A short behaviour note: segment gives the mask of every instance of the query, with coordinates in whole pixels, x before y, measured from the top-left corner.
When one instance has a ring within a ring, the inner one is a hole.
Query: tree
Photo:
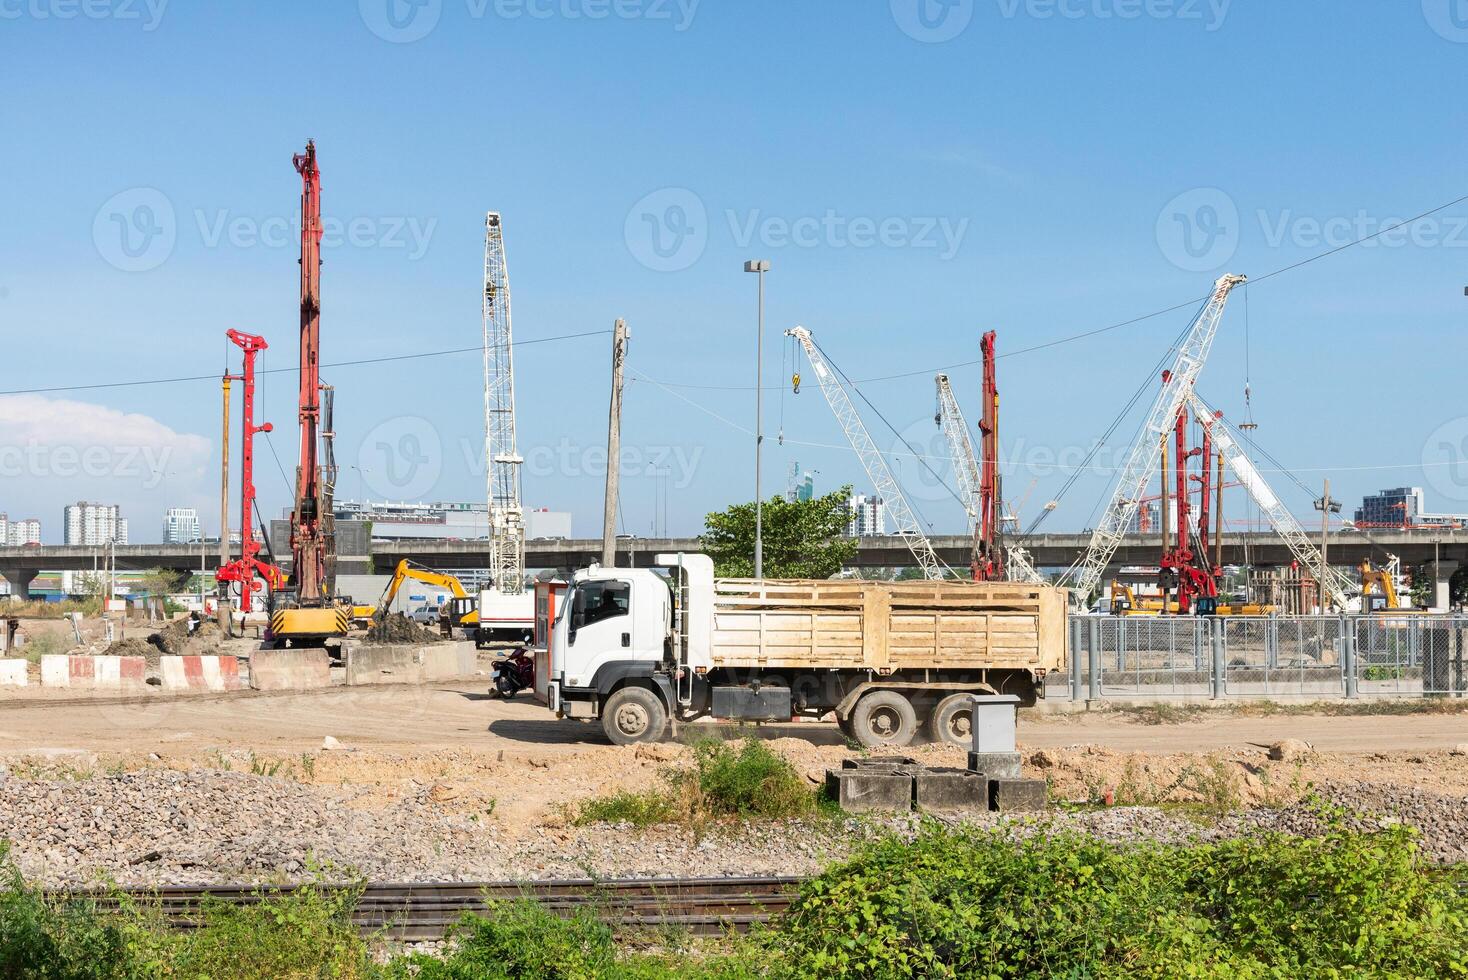
[[[852,487],[848,486],[812,500],[790,502],[775,496],[763,504],[763,571],[767,577],[778,578],[825,579],[838,572],[856,553],[859,541],[845,535],[849,520],[847,503]],[[723,577],[752,577],[754,573],[755,504],[751,501],[708,514],[701,542],[705,551],[714,560],[716,575]]]
[[[137,581],[139,589],[151,596],[163,597],[178,591],[180,584],[184,577],[184,573],[160,567],[146,570]]]

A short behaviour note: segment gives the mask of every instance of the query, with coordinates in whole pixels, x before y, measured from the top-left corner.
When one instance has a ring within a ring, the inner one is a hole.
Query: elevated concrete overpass
[[[1380,564],[1392,553],[1409,567],[1440,561],[1437,578],[1444,579],[1468,558],[1468,530],[1370,532],[1340,531],[1330,535],[1330,563],[1349,568],[1367,557]],[[419,539],[372,543],[370,554],[342,555],[338,560],[341,573],[388,573],[402,557],[443,568],[472,568],[488,566],[487,543],[482,540]],[[31,582],[40,571],[89,570],[104,565],[105,551],[91,546],[0,547],[0,572],[17,594],[26,596]],[[123,569],[169,568],[189,573],[218,566],[217,546],[140,544],[116,547],[116,565]],[[527,567],[573,569],[600,559],[601,539],[534,540],[527,543]],[[1293,558],[1282,542],[1272,534],[1225,534],[1223,554],[1225,564],[1288,565]],[[1070,565],[1089,543],[1089,533],[1038,535],[1023,541],[1040,568],[1062,568]],[[894,536],[862,537],[852,566],[900,568],[916,564],[901,538]],[[618,564],[646,564],[656,552],[700,551],[697,538],[626,538],[618,540]],[[1136,535],[1127,537],[1113,560],[1114,567],[1154,563],[1162,545],[1158,535]],[[969,550],[968,536],[946,535],[931,539],[940,558],[957,569],[967,566]]]

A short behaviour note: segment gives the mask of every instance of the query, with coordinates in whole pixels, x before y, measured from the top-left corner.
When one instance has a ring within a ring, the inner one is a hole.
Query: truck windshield
[[[582,582],[577,587],[571,603],[572,611],[572,629],[578,629],[586,625],[604,620],[627,615],[630,605],[630,584],[622,581],[608,580]]]

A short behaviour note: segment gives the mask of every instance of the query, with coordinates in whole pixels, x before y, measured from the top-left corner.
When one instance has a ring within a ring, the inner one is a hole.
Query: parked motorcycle
[[[535,680],[535,666],[534,661],[527,648],[519,648],[492,664],[492,674],[494,685],[491,691],[505,698],[513,698],[520,690],[533,688]]]

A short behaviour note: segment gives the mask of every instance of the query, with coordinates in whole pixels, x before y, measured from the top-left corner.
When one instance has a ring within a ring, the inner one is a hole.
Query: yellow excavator
[[[1368,558],[1357,567],[1361,577],[1361,613],[1423,613],[1429,610],[1403,606],[1401,593],[1397,590],[1396,581],[1400,572],[1400,561],[1394,556],[1389,556],[1390,560],[1385,568],[1375,568]]]
[[[402,585],[410,579],[426,585],[449,589],[452,597],[440,608],[439,629],[444,636],[451,636],[455,628],[467,629],[472,635],[478,631],[479,616],[475,598],[469,595],[456,577],[414,563],[404,558],[398,564],[390,581],[376,607],[367,614],[374,625],[385,619]]]

